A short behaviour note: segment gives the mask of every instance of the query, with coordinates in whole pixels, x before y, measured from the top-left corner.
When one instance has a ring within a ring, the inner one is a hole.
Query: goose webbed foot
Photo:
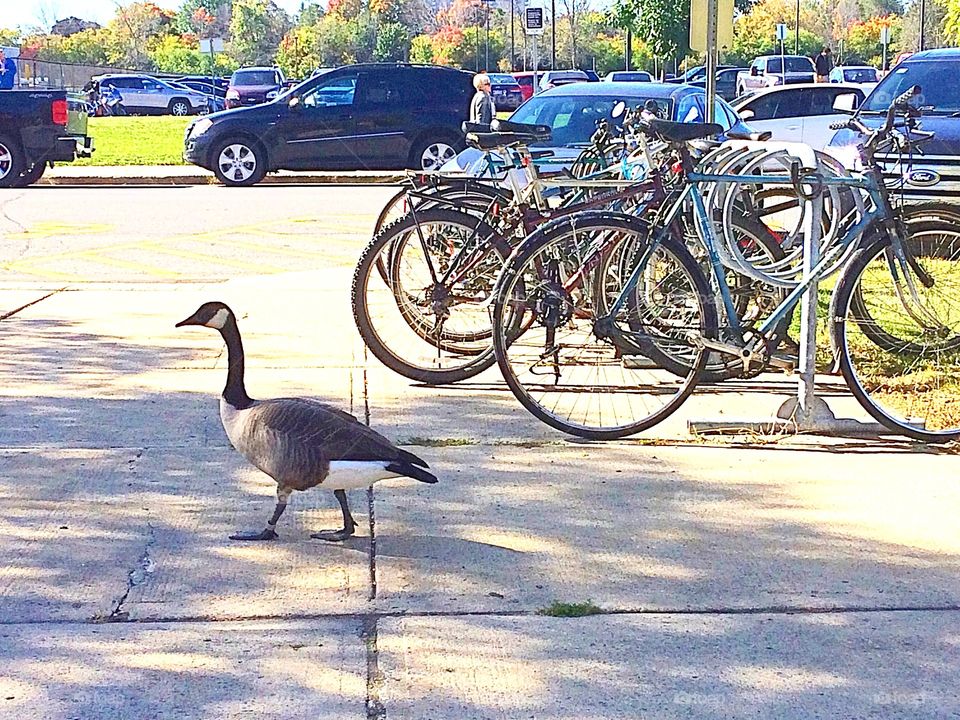
[[[240,532],[230,535],[228,539],[239,541],[269,541],[278,539],[278,536],[274,529],[268,527],[259,532]]]
[[[341,542],[352,536],[353,536],[356,523],[349,510],[346,494],[343,490],[336,490],[334,493],[340,505],[343,515],[344,527],[336,531],[323,531],[311,534],[311,538],[332,542]]]
[[[332,542],[341,542],[354,535],[354,528],[349,526],[335,531],[331,530],[327,530],[311,534],[311,538]]]

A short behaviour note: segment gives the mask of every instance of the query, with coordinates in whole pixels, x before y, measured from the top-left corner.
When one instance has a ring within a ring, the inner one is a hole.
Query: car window
[[[144,78],[140,80],[140,81],[144,89],[150,91],[155,91],[162,90],[163,86],[159,83],[151,79]]]
[[[642,97],[625,97],[621,98],[588,96],[535,96],[511,116],[511,120],[518,122],[549,125],[553,130],[551,145],[562,145],[586,143],[596,128],[596,122],[602,118],[611,119],[613,107],[621,99],[630,107],[642,106],[646,99]],[[658,115],[664,118],[670,118],[671,102],[665,99],[657,99]],[[613,121],[619,126],[622,116]]]
[[[356,82],[356,100],[355,104],[367,106],[395,105],[401,101],[402,85],[395,73],[386,72],[374,74],[364,73],[360,75]]]
[[[353,105],[356,92],[358,77],[357,73],[349,73],[326,78],[301,96],[302,107],[311,108],[346,106]]]
[[[839,95],[852,94],[856,95],[858,104],[863,100],[863,93],[859,91],[848,88],[828,88],[816,88],[811,94],[810,106],[805,114],[811,116],[836,114],[834,107],[835,100]]]
[[[859,69],[844,70],[844,78],[846,82],[861,83],[868,83],[877,82],[877,73],[875,69],[869,68],[857,68]]]
[[[864,104],[863,109],[868,111],[885,112],[893,100],[912,86],[919,85],[923,91],[912,99],[910,104],[918,107],[929,106],[931,109],[923,112],[951,114],[960,111],[960,84],[955,80],[960,70],[960,61],[912,62],[907,61],[896,68],[881,81]]]
[[[776,57],[768,60],[768,72],[772,74],[778,74],[782,72],[782,68],[785,63],[786,72],[812,72],[814,68],[812,62],[808,58],[800,57],[785,57],[783,64],[780,57]]]
[[[699,95],[688,95],[680,99],[676,119],[677,122],[686,122],[699,123],[704,121],[704,109]]]
[[[722,126],[725,131],[730,129],[736,120],[732,116],[721,100],[719,98],[715,99],[714,122]]]
[[[808,96],[796,91],[780,91],[758,97],[752,102],[741,108],[745,110],[751,110],[754,114],[751,119],[758,120],[763,120],[796,117],[803,115],[809,106]]]
[[[267,70],[252,70],[248,71],[239,71],[235,72],[230,83],[235,86],[262,86],[280,84],[278,75],[275,71]]]

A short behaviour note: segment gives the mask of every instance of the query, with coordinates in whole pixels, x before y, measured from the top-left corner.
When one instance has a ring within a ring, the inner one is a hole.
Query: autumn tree
[[[286,13],[271,0],[234,0],[230,24],[231,52],[240,64],[272,64],[279,44],[292,25]]]

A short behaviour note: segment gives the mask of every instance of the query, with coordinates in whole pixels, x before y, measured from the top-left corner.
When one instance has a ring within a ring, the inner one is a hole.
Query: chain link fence
[[[60,89],[79,91],[94,76],[109,73],[128,73],[141,74],[141,71],[118,67],[68,63],[31,59],[25,59],[20,57],[14,59],[18,67],[17,87],[24,88]]]

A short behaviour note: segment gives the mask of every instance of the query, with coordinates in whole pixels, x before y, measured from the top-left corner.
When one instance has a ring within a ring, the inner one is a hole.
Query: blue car
[[[891,70],[865,100],[856,115],[867,127],[876,127],[882,124],[886,110],[894,99],[912,86],[919,85],[923,91],[910,102],[921,110],[920,130],[935,133],[934,138],[919,145],[923,154],[914,154],[911,162],[899,163],[893,154],[876,156],[883,161],[887,183],[903,194],[906,201],[937,200],[960,203],[960,81],[960,48],[923,51],[912,55]],[[837,131],[827,146],[827,151],[849,166],[852,155],[850,147],[861,139],[858,133],[846,129]]]
[[[643,105],[650,99],[657,103],[660,118],[679,122],[706,123],[706,96],[703,89],[684,85],[661,83],[605,82],[601,83],[573,83],[553,88],[531,98],[509,117],[510,121],[551,126],[552,140],[530,146],[537,150],[550,149],[553,153],[548,169],[557,169],[574,161],[595,130],[597,121],[604,118],[610,120],[614,105],[621,100],[631,107]],[[723,127],[725,132],[732,130],[743,133],[754,132],[723,99],[717,98],[715,109],[715,122]],[[443,171],[469,171],[483,165],[481,152],[468,147],[443,167]]]

